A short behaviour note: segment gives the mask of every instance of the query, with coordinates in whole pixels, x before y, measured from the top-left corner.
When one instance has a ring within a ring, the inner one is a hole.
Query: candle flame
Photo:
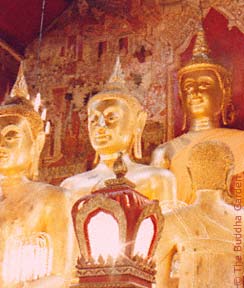
[[[47,108],[44,108],[41,115],[41,118],[44,122],[46,120],[47,110]]]
[[[51,129],[50,121],[47,121],[46,124],[45,129],[45,133],[46,135],[50,134],[50,127]]]
[[[35,99],[34,104],[34,110],[37,112],[39,112],[39,110],[41,103],[41,94],[38,92]]]

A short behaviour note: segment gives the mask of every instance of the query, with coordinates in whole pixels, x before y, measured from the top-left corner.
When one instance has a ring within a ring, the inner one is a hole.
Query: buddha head
[[[187,165],[188,171],[190,175],[192,183],[192,187],[194,191],[203,189],[207,189],[222,190],[228,193],[232,174],[234,167],[234,157],[230,149],[226,144],[219,141],[206,141],[195,145],[190,151]]]
[[[183,107],[184,115],[184,120],[183,129],[185,129],[187,124],[190,125],[192,120],[207,118],[212,122],[214,127],[218,127],[222,124],[227,125],[234,121],[234,111],[231,96],[231,83],[229,74],[225,68],[217,64],[215,64],[209,56],[209,49],[206,42],[203,29],[199,29],[193,51],[193,56],[191,62],[178,71],[179,81],[180,99]]]
[[[104,91],[97,94],[90,99],[88,103],[88,125],[90,140],[93,147],[98,155],[106,155],[121,152],[130,154],[133,150],[135,158],[141,158],[141,137],[145,124],[147,115],[143,110],[138,100],[127,92],[124,86],[124,76],[121,70],[120,62],[118,57],[114,71],[107,84]]]
[[[39,114],[34,109],[31,103],[26,99],[22,97],[13,97],[8,100],[2,105],[0,107],[0,174],[5,176],[24,175],[31,179],[35,179],[38,175],[38,169],[39,159],[45,140],[45,134],[43,130],[43,122]]]

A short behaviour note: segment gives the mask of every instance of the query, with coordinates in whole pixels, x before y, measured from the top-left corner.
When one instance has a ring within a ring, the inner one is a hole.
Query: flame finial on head
[[[110,90],[125,88],[125,75],[123,71],[121,65],[120,58],[121,57],[117,56],[115,65],[112,73],[106,85],[106,89],[112,89]]]
[[[193,50],[192,62],[195,63],[208,63],[212,62],[212,61],[209,55],[210,54],[210,50],[207,43],[205,33],[203,28],[201,24],[200,27],[197,33],[197,34],[194,47]]]
[[[38,113],[41,106],[41,94],[37,93],[34,103],[31,103],[30,98],[29,91],[28,93],[28,88],[24,74],[24,65],[22,61],[20,64],[18,73],[17,78],[13,87],[10,93],[10,100],[7,96],[7,99],[4,101],[8,103],[8,99],[10,102],[10,103],[14,103],[16,101],[11,98],[18,98],[21,100],[15,100],[20,103],[17,104],[24,102],[20,99],[23,98],[27,100],[28,101],[24,104],[27,105],[31,105],[32,108]],[[41,114],[41,118],[44,122],[46,119],[47,111],[48,110],[44,107]],[[50,124],[48,120],[46,123],[45,129],[45,133],[48,134],[50,133]]]
[[[23,63],[24,62],[21,62],[18,73],[17,78],[13,87],[10,93],[10,97],[15,97],[15,96],[19,97],[23,97],[29,100],[29,95],[28,88],[24,74]]]

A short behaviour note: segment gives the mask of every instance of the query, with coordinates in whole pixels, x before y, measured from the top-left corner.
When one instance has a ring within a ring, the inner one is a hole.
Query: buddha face
[[[198,70],[191,72],[186,72],[183,77],[181,87],[183,98],[184,105],[188,112],[188,114],[191,118],[208,117],[213,117],[220,112],[223,93],[221,89],[219,81],[216,75],[213,71],[209,70]]]
[[[32,155],[31,151],[33,142],[31,132],[28,121],[22,117],[14,116],[6,116],[2,115],[0,118],[0,173],[6,176],[12,175],[16,174],[17,175],[27,171],[32,163]]]
[[[100,154],[110,154],[115,153],[121,151],[128,151],[133,137],[133,132],[134,132],[132,128],[135,121],[133,114],[127,103],[122,99],[109,99],[105,100],[98,100],[94,102],[89,106],[88,111],[88,124],[89,132],[91,143],[94,149]]]

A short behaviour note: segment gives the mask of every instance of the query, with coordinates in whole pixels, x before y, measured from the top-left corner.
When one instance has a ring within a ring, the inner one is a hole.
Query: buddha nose
[[[189,94],[190,94],[192,99],[198,98],[200,96],[201,92],[197,86],[193,86],[195,87],[191,87],[189,90]]]
[[[106,127],[106,123],[103,115],[102,113],[99,117],[98,122],[99,126],[102,127]]]

